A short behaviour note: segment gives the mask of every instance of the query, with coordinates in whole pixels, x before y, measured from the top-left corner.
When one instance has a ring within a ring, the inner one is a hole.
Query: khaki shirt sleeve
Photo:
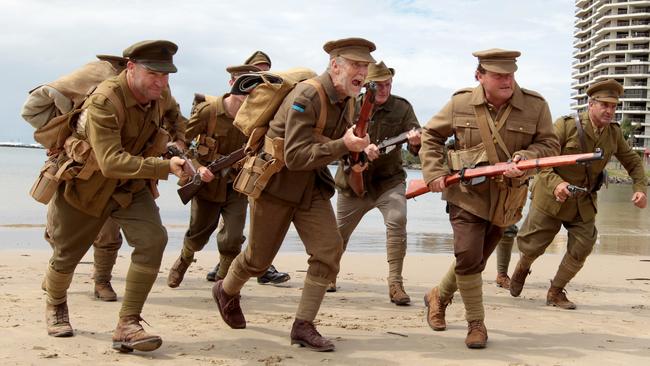
[[[117,113],[106,97],[99,95],[93,95],[87,108],[87,130],[88,140],[95,153],[99,167],[105,177],[117,179],[167,179],[170,172],[169,161],[153,157],[144,158],[140,156],[134,156],[127,152],[122,145],[121,130],[117,120]]]
[[[422,145],[419,152],[419,156],[421,161],[423,178],[427,184],[442,176],[449,175],[449,171],[445,163],[446,159],[444,152],[444,146],[447,139],[453,135],[452,122],[453,101],[449,101],[440,111],[429,120],[422,130]]]
[[[413,109],[409,102],[407,109],[404,119],[405,131],[409,131],[413,129],[417,129],[421,127]],[[417,156],[419,152],[421,145],[412,145],[409,143],[407,143],[407,149],[412,155]]]
[[[544,104],[537,119],[537,127],[536,134],[532,143],[524,150],[516,151],[513,155],[519,155],[524,157],[527,159],[533,159],[558,155],[560,151],[560,145],[554,131],[549,107],[547,103],[543,102]]]
[[[547,188],[554,192],[556,186],[565,181],[560,175],[556,174],[553,168],[545,168],[540,171],[539,176],[539,180],[545,182]],[[559,118],[553,125],[554,131],[556,136],[558,140],[559,146],[564,146],[567,142],[567,135],[566,124],[567,119],[563,118]],[[574,122],[572,119],[570,121]]]
[[[617,144],[615,156],[626,170],[633,181],[633,191],[647,193],[647,179],[642,161],[638,154],[634,151],[624,139],[623,135],[618,127],[614,127],[617,129],[617,135],[616,144]]]
[[[302,93],[293,98],[285,100],[284,103],[299,104],[305,106],[304,111],[299,111],[289,107],[285,127],[285,150],[284,155],[286,167],[290,170],[299,171],[313,170],[325,166],[331,162],[340,158],[349,152],[343,141],[343,137],[326,142],[317,142],[314,136],[314,128],[318,119],[317,107],[320,111],[320,102],[315,100],[319,98],[317,93],[314,99],[310,99]],[[328,115],[328,120],[332,117]]]
[[[170,96],[168,103],[168,107],[164,112],[163,116],[163,120],[165,128],[171,135],[172,141],[181,141],[185,142],[185,136],[187,119],[181,114],[180,107],[179,105],[173,96]]]

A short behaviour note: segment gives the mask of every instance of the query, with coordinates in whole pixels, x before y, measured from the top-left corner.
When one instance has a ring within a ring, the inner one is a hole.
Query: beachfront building
[[[572,96],[571,108],[577,112],[586,111],[588,98],[586,91],[591,84],[609,78],[614,78],[624,86],[625,91],[616,113],[615,120],[623,125],[631,124],[633,130],[630,139],[635,149],[650,151],[650,74],[649,70],[650,34],[650,0],[641,1],[629,0],[576,0],[574,39]]]

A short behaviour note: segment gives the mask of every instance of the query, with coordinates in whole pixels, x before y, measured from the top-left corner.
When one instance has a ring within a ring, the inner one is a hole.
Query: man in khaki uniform
[[[93,265],[94,297],[103,301],[117,301],[117,295],[111,286],[112,270],[117,258],[119,250],[123,242],[119,226],[109,216],[93,244],[94,253],[93,251],[94,260]],[[185,149],[185,125],[187,121],[181,114],[179,105],[171,94],[168,87],[163,93],[162,100],[167,102],[163,109],[165,111],[163,115],[164,126],[165,130],[169,133],[174,144],[182,151]],[[126,60],[124,60],[124,67],[126,67]]]
[[[126,352],[134,350],[151,351],[163,344],[160,337],[146,333],[140,324],[142,307],[157,276],[167,238],[152,192],[156,179],[166,179],[170,173],[181,176],[184,160],[177,157],[166,160],[159,159],[166,141],[162,137],[162,111],[159,104],[169,102],[160,99],[168,85],[168,73],[177,72],[172,59],[178,47],[170,41],[142,41],[124,50],[124,56],[129,59],[126,70],[118,76],[102,82],[85,103],[77,124],[86,126],[80,139],[85,139],[93,151],[86,164],[96,163],[98,167],[86,180],[76,177],[62,183],[48,207],[49,235],[54,248],[46,274],[46,324],[49,335],[57,337],[72,336],[73,332],[68,316],[67,293],[76,266],[87,251],[108,217],[112,218],[122,229],[134,249],[126,279],[126,287],[118,323],[113,335],[113,348]]]
[[[403,287],[402,270],[407,245],[406,222],[407,208],[405,194],[405,183],[406,173],[402,167],[401,144],[387,153],[380,152],[377,145],[387,138],[394,137],[404,132],[408,132],[408,150],[416,156],[420,146],[420,126],[410,103],[404,98],[391,94],[392,82],[395,71],[381,62],[369,66],[366,82],[375,81],[377,88],[375,103],[368,132],[372,143],[364,150],[370,162],[363,174],[364,187],[368,192],[362,197],[358,197],[348,185],[349,167],[340,163],[336,176],[336,183],[339,193],[337,201],[337,225],[343,239],[345,251],[352,233],[365,214],[374,208],[379,209],[383,216],[386,229],[386,246],[389,269],[388,274],[389,300],[397,305],[409,305],[410,299]],[[328,290],[330,292],[336,291],[336,285],[332,284]],[[359,111],[361,97],[356,105]]]
[[[496,248],[497,262],[497,270],[496,285],[507,290],[510,288],[510,278],[508,274],[508,270],[515,238],[519,229],[515,223],[506,228],[501,239],[498,243]]]
[[[190,223],[185,235],[181,253],[170,270],[167,282],[169,287],[175,288],[180,285],[188,268],[194,259],[194,253],[203,249],[218,226],[221,217],[224,223],[217,236],[217,240],[220,257],[220,262],[215,269],[215,277],[220,280],[225,277],[231,263],[240,252],[245,238],[243,234],[248,202],[247,197],[233,190],[232,182],[236,174],[236,170],[229,170],[226,176],[215,176],[205,167],[218,158],[232,153],[246,144],[248,137],[233,125],[234,117],[247,96],[227,93],[219,97],[197,104],[189,121],[186,136],[189,141],[197,139],[197,169],[203,181],[207,182],[192,199]],[[231,76],[230,84],[232,87],[238,76],[245,73],[259,71],[255,66],[247,65],[229,66],[226,70]],[[289,281],[288,273],[278,278],[278,273],[272,265],[262,278],[268,275],[269,280]]]
[[[284,163],[280,170],[270,178],[259,198],[250,200],[251,226],[246,250],[238,255],[224,280],[218,281],[213,288],[213,295],[224,321],[232,328],[246,328],[246,322],[239,303],[241,289],[250,277],[262,274],[271,263],[280,248],[289,227],[293,223],[309,255],[308,268],[296,317],[291,330],[291,342],[318,351],[334,350],[334,344],[319,334],[313,323],[329,283],[336,278],[343,249],[343,241],[336,227],[336,220],[330,200],[334,193],[334,181],[327,167],[328,163],[343,157],[351,151],[360,152],[370,143],[368,137],[358,138],[353,133],[354,98],[360,91],[366,76],[368,64],[375,61],[369,53],[376,48],[373,43],[361,38],[349,38],[325,43],[324,49],[330,56],[329,66],[326,72],[308,82],[299,83],[286,97],[269,125],[263,150],[257,158],[267,160],[272,158]],[[315,130],[320,117],[324,125],[320,134]],[[326,105],[321,105],[321,100],[326,100]]]
[[[536,258],[543,254],[562,226],[568,231],[567,250],[552,281],[547,294],[547,305],[557,306],[566,309],[575,309],[575,304],[567,299],[564,288],[583,266],[597,239],[597,230],[595,226],[595,218],[597,210],[597,192],[604,177],[603,172],[611,157],[615,156],[633,179],[633,194],[631,200],[636,207],[645,208],[647,204],[646,186],[647,182],[641,157],[626,143],[619,125],[613,121],[618,100],[623,93],[623,87],[612,78],[594,84],[586,90],[590,98],[587,112],[581,114],[578,119],[571,117],[562,117],[555,122],[554,127],[560,142],[562,154],[572,154],[593,152],[598,148],[604,152],[604,160],[592,162],[589,166],[578,165],[544,169],[538,175],[534,187],[533,198],[530,210],[517,237],[517,241],[521,256],[513,273],[510,291],[512,296],[519,296],[522,290],[531,266]],[[589,193],[572,194],[567,188],[570,184],[588,189]]]
[[[500,162],[538,158],[557,154],[559,146],[552,129],[550,113],[547,103],[539,94],[522,88],[515,82],[516,60],[521,52],[496,49],[474,52],[479,61],[475,76],[481,85],[457,91],[443,109],[431,119],[423,129],[421,155],[423,177],[432,192],[443,192],[442,198],[446,200],[454,237],[454,252],[456,259],[437,287],[432,288],[425,296],[428,323],[436,331],[446,330],[445,309],[450,304],[455,291],[459,289],[466,311],[468,333],[465,342],[468,348],[485,348],[488,336],[484,321],[481,274],[489,257],[503,234],[505,228],[518,220],[525,200],[527,175],[511,165],[503,176],[474,185],[457,184],[446,187],[445,180],[452,170],[459,170],[470,165]],[[455,139],[454,146],[445,157],[444,142],[452,135]]]

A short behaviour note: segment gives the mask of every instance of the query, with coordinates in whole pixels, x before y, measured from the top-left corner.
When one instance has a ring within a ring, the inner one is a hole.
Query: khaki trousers
[[[49,205],[47,217],[48,218],[47,229],[48,241],[53,245],[53,254],[49,261],[49,267],[58,273],[67,274],[73,273],[77,265],[88,250],[109,217],[122,229],[129,245],[134,248],[131,257],[131,262],[141,267],[155,269],[159,268],[167,241],[167,233],[161,221],[157,206],[150,191],[146,188],[134,193],[131,204],[127,207],[121,207],[115,200],[110,200],[99,218],[84,213],[69,205],[63,196],[65,185],[61,185]]]
[[[109,217],[105,222],[93,244],[94,268],[93,278],[96,283],[103,283],[110,282],[112,278],[112,270],[117,258],[119,250],[123,241],[119,226],[114,220]]]
[[[389,272],[388,283],[402,282],[401,270],[407,247],[407,234],[406,230],[407,218],[407,207],[405,193],[405,183],[402,182],[374,199],[367,195],[361,198],[356,196],[350,197],[340,194],[337,199],[337,225],[344,243],[344,250],[346,249],[351,235],[365,214],[376,207],[383,216],[386,231],[386,240],[387,260],[389,264],[394,263],[400,270]]]
[[[247,203],[248,205],[247,197],[233,190],[229,184],[225,202],[214,202],[202,199],[196,196],[192,199],[191,208],[190,224],[184,238],[184,247],[193,252],[197,252],[203,249],[218,226],[220,217],[223,218],[224,225],[220,227],[217,236],[217,244],[220,255],[229,258],[234,258],[240,253],[242,245],[245,240],[243,233],[246,217]]]

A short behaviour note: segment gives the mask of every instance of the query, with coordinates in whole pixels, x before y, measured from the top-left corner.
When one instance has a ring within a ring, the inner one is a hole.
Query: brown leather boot
[[[402,306],[410,304],[410,298],[403,288],[403,284],[398,282],[394,282],[389,285],[389,297],[391,302]]]
[[[110,302],[117,301],[117,295],[113,289],[110,282],[103,283],[95,283],[94,290],[94,297],[102,301]]]
[[[175,262],[171,268],[168,276],[167,283],[170,288],[177,288],[182,282],[185,274],[191,263],[192,262],[187,262],[180,256]]]
[[[576,305],[572,302],[566,297],[566,292],[564,288],[555,287],[551,286],[547,293],[547,298],[546,305],[550,305],[559,307],[565,309],[571,310],[576,309]]]
[[[246,321],[240,306],[240,294],[229,296],[223,289],[223,280],[218,280],[212,289],[212,295],[217,305],[222,318],[227,325],[234,329],[244,329],[246,326]]]
[[[510,277],[509,277],[507,273],[499,272],[497,275],[496,279],[496,283],[497,287],[500,287],[506,289],[510,289],[511,283]]]
[[[73,330],[70,324],[67,302],[63,302],[62,304],[56,305],[46,304],[46,323],[48,335],[55,337],[69,337],[73,336]]]
[[[335,347],[333,343],[321,335],[316,329],[313,323],[305,320],[296,319],[292,325],[291,336],[291,345],[297,344],[303,347],[307,347],[312,350],[317,352],[334,351]]]
[[[523,261],[520,259],[517,264],[510,282],[510,293],[512,297],[517,297],[521,294],[527,276],[531,273],[530,268],[530,264],[527,263],[527,261]]]
[[[488,338],[487,330],[483,320],[474,320],[468,322],[468,331],[467,336],[465,342],[468,348],[476,349],[480,349],[485,348]]]
[[[138,315],[130,315],[121,317],[116,328],[113,333],[112,339],[113,341],[112,348],[121,352],[132,352],[133,350],[144,351],[142,352],[152,351],[160,347],[162,343],[161,337],[149,334],[144,330],[139,321],[147,322]]]
[[[425,294],[424,299],[425,306],[427,307],[427,321],[431,328],[435,331],[442,331],[446,329],[445,313],[447,305],[451,304],[453,296],[449,299],[445,301],[441,300],[438,287],[433,287],[429,293]]]

